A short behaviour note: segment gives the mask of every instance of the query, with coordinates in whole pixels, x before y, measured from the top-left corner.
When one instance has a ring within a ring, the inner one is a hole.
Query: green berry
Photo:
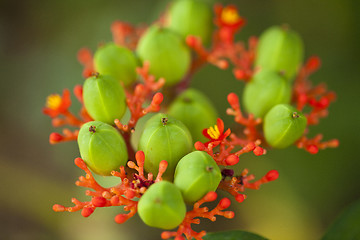
[[[88,78],[85,82],[83,88],[83,98],[85,107],[91,117],[95,120],[101,121],[110,124],[114,124],[114,119],[121,119],[125,112],[126,108],[126,104],[125,93],[120,83],[110,76],[100,75],[96,75]]]
[[[191,151],[193,146],[192,139],[190,132],[182,122],[171,117],[165,114],[159,113],[148,120],[146,124],[143,132],[140,138],[138,149],[145,153],[145,164],[144,166],[146,171],[151,172],[156,176],[158,172],[159,164],[162,160],[166,160],[168,162],[168,166],[163,176],[167,179],[172,179],[178,161],[185,155]]]
[[[189,130],[195,143],[198,140],[204,142],[208,140],[202,135],[202,130],[216,124],[217,114],[216,110],[213,106],[208,98],[201,92],[195,89],[190,88],[180,94],[169,107],[168,114],[184,123]]]
[[[305,116],[295,108],[289,105],[285,104],[280,104],[273,107],[266,115],[264,119],[264,124],[263,126],[265,139],[269,145],[275,148],[285,148],[293,144],[296,140],[300,138],[303,133],[305,129],[307,124],[307,120]]]
[[[274,106],[278,104],[285,103],[289,103],[291,99],[291,86],[282,74],[268,70],[264,69],[254,75],[252,80],[247,84],[244,90],[243,99],[244,104],[245,108],[249,113],[253,113],[255,117],[262,117]]]
[[[136,71],[137,64],[137,60],[134,55],[132,51],[126,48],[117,45],[113,43],[109,43],[99,48],[96,52],[94,56],[94,60],[95,70],[105,75],[110,75],[115,79],[122,82],[126,85],[128,85],[135,81],[137,76]]]
[[[138,55],[142,61],[150,61],[150,73],[159,78],[164,77],[168,86],[173,85],[180,81],[188,71],[191,63],[191,55],[189,49],[180,35],[168,29],[160,27],[155,25],[149,28],[140,39],[137,48]]]
[[[115,170],[119,170],[119,166],[123,166],[127,163],[128,155],[126,145],[124,140],[120,133],[112,126],[102,122],[98,121],[92,121],[84,124],[81,128],[79,132],[78,139],[78,144],[80,152],[82,158],[91,170],[97,174],[102,175],[111,175],[111,171]]]
[[[191,203],[196,201],[200,199],[210,191],[215,191],[219,184],[222,176],[220,170],[218,166],[211,156],[205,152],[199,151],[194,151],[184,156],[179,162],[176,168],[175,172],[174,183],[180,190],[182,194],[185,201]]]
[[[209,5],[204,2],[197,0],[178,0],[174,1],[169,11],[168,16],[169,23],[168,27],[173,30],[181,34],[184,38],[190,35],[194,35],[200,37],[204,43],[208,43],[211,37],[212,30],[213,26],[212,23],[213,21],[212,10]]]
[[[297,73],[302,63],[304,53],[302,40],[298,34],[287,27],[273,26],[265,31],[260,37],[257,49],[257,53],[255,62],[255,66],[259,67],[262,69],[267,69],[275,71],[280,71],[284,73],[287,79],[293,79]]]
[[[186,214],[186,206],[182,197],[180,190],[173,184],[167,181],[161,181],[151,185],[148,189],[140,199],[138,203],[138,213],[143,222],[149,226],[164,229],[171,229],[176,227],[181,224]]]

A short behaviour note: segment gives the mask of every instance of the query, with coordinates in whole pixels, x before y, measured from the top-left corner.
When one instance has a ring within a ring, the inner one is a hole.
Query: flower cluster
[[[291,55],[286,63],[273,63],[271,57],[273,53],[266,36],[249,38],[247,49],[245,42],[235,41],[235,34],[247,23],[235,6],[214,5],[216,31],[211,31],[211,11],[207,5],[195,0],[183,1],[177,0],[153,26],[136,26],[118,21],[112,23],[113,43],[102,46],[93,55],[89,49],[83,48],[78,52],[78,60],[84,66],[83,75],[86,80],[82,86],[75,86],[74,94],[82,105],[78,117],[68,111],[71,104],[69,89],[65,89],[62,96],[55,94],[48,97],[43,113],[51,117],[54,127],[70,126],[80,128],[74,131],[64,128],[62,133],[50,133],[50,144],[78,140],[81,158],[75,158],[75,164],[87,174],[79,178],[75,185],[92,189],[85,192],[92,200],[83,202],[73,198],[73,208],[55,204],[52,209],[57,212],[71,212],[80,211],[84,217],[88,217],[99,207],[122,206],[128,213],[115,215],[115,222],[123,223],[138,212],[143,221],[148,225],[165,229],[177,227],[177,231],[164,231],[161,238],[190,239],[202,239],[206,232],[195,232],[190,224],[200,224],[200,217],[215,221],[217,215],[233,219],[234,212],[225,210],[231,205],[231,199],[222,198],[213,210],[200,205],[217,200],[216,190],[226,191],[240,203],[246,198],[245,189],[259,189],[262,184],[276,180],[280,176],[276,170],[271,170],[258,180],[244,168],[239,174],[227,167],[238,164],[242,155],[250,152],[259,157],[273,148],[283,148],[293,144],[313,154],[328,147],[338,147],[338,140],[323,142],[321,133],[312,139],[307,138],[308,126],[318,124],[319,119],[327,116],[329,104],[335,100],[335,93],[328,92],[324,84],[313,87],[309,79],[310,74],[320,67],[320,58],[312,57],[302,67],[301,53],[294,62]],[[245,112],[241,109],[239,97],[234,93],[229,93],[227,99],[230,106],[226,111],[239,126],[240,132],[225,127],[222,119],[217,117],[210,100],[196,90],[189,88],[192,75],[207,62],[223,70],[232,64],[235,78],[243,81],[249,89],[244,92]],[[118,185],[108,188],[103,187],[94,179],[93,174],[108,175],[119,177],[121,181]],[[154,219],[151,208],[161,209],[174,204],[178,206],[174,210],[177,220],[167,218],[165,208],[163,220]],[[293,33],[283,29],[276,28],[264,34],[284,38]],[[164,112],[154,116],[143,126],[138,121],[149,113]],[[204,24],[198,29],[189,28],[194,20]],[[301,46],[294,40],[287,43],[301,52]],[[143,64],[139,67],[132,51],[136,51]],[[126,123],[122,118],[127,108],[130,115]],[[282,122],[277,119],[277,115],[285,116],[289,121]],[[193,210],[186,212],[185,203],[193,205]],[[134,136],[136,131],[143,131],[139,140]],[[197,185],[188,184],[199,176]],[[273,95],[281,96],[280,100],[272,100]],[[306,106],[311,109],[308,113],[302,114]],[[259,96],[270,96],[270,101]],[[201,13],[195,16],[194,11]],[[191,170],[186,169],[191,164]]]

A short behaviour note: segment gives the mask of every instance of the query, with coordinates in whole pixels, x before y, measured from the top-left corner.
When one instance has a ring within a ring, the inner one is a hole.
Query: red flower
[[[70,93],[69,89],[64,89],[62,97],[58,94],[53,94],[48,96],[47,99],[46,103],[46,107],[43,108],[43,113],[50,116],[50,117],[54,118],[61,114],[66,113],[71,104]]]
[[[207,146],[211,143],[219,143],[225,139],[230,135],[231,131],[232,130],[228,129],[224,132],[224,125],[223,121],[219,118],[217,120],[217,125],[216,125],[213,127],[207,128],[202,131],[203,135],[207,138],[211,140],[207,142],[203,145]]]
[[[245,19],[241,17],[238,13],[237,7],[233,5],[228,5],[230,6],[223,7],[219,5],[215,7],[216,17],[215,22],[220,28],[224,27],[231,28],[235,31],[241,27],[245,24]]]

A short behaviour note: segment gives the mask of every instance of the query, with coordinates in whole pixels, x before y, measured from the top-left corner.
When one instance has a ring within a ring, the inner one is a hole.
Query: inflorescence
[[[166,78],[150,73],[153,62],[145,61],[136,70],[139,81],[122,86],[125,91],[125,102],[131,116],[126,124],[116,118],[112,124],[125,140],[128,156],[128,160],[125,165],[111,171],[110,175],[121,178],[121,184],[108,188],[102,187],[94,178],[85,159],[76,158],[74,163],[86,173],[76,182],[77,186],[89,188],[85,193],[92,200],[83,202],[73,198],[74,207],[66,207],[56,204],[52,208],[57,212],[71,212],[80,211],[84,217],[88,217],[99,207],[123,206],[128,213],[115,215],[115,222],[122,224],[138,212],[138,201],[152,185],[164,180],[163,175],[168,167],[168,159],[160,159],[155,173],[145,170],[146,153],[133,147],[131,137],[137,129],[138,120],[150,113],[166,111],[167,106],[161,106],[164,100],[163,89],[175,89],[174,93],[179,94],[189,87],[192,75],[203,66],[208,63],[222,69],[227,69],[232,65],[234,77],[247,84],[261,68],[255,65],[257,47],[259,39],[253,35],[247,42],[235,41],[235,34],[239,32],[246,22],[235,6],[214,5],[216,29],[213,33],[210,47],[204,47],[202,37],[191,35],[185,36],[184,41],[193,52],[189,69],[182,79],[172,86],[166,86]],[[195,150],[206,152],[221,169],[221,180],[217,188],[230,193],[239,204],[246,198],[245,189],[259,189],[262,184],[276,180],[280,174],[275,170],[271,170],[258,180],[244,168],[241,173],[236,173],[228,167],[238,164],[241,155],[252,152],[255,156],[260,156],[272,149],[267,142],[262,129],[264,117],[258,117],[241,109],[239,98],[236,93],[228,93],[227,100],[230,106],[225,113],[234,117],[234,122],[241,126],[242,131],[236,132],[226,129],[222,120],[218,117],[215,125],[208,126],[201,132],[205,138],[194,143]],[[329,106],[336,98],[335,93],[327,90],[325,84],[313,85],[308,77],[320,67],[320,59],[315,56],[309,58],[299,70],[292,86],[291,102],[299,112],[309,108],[309,113],[304,113],[308,126],[318,124],[320,119],[327,116]],[[53,94],[48,97],[43,113],[51,117],[53,127],[64,127],[62,133],[52,132],[49,139],[51,144],[78,140],[79,130],[72,131],[64,126],[80,127],[94,120],[84,103],[83,86],[79,85],[74,88],[74,94],[82,106],[78,116],[68,111],[71,104],[70,91],[66,88],[61,95]],[[217,216],[233,218],[234,212],[226,210],[232,202],[227,198],[222,198],[214,209],[199,206],[207,202],[214,202],[217,198],[215,191],[210,191],[193,204],[193,209],[187,212],[177,231],[164,231],[161,236],[164,240],[173,237],[177,239],[201,239],[206,235],[206,231],[196,232],[192,229],[191,224],[200,224],[200,218],[207,218],[214,222]],[[149,27],[143,26],[136,27],[127,23],[116,21],[111,26],[113,41],[116,45],[135,50]],[[328,147],[338,147],[337,139],[323,142],[321,133],[308,139],[308,127],[293,144],[313,154]],[[84,67],[83,78],[98,76],[93,55],[89,49],[83,48],[78,52],[78,59]],[[166,27],[167,13],[156,23]]]

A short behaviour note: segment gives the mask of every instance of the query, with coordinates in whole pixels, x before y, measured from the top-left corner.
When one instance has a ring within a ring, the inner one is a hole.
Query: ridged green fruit
[[[128,158],[127,148],[124,140],[120,133],[113,127],[105,123],[98,121],[92,121],[84,124],[81,128],[79,132],[78,139],[78,144],[80,152],[82,158],[90,169],[95,173],[101,175],[111,175],[111,171],[116,170],[118,171],[120,166],[125,166],[127,162]]]
[[[138,203],[138,213],[143,222],[149,226],[164,229],[172,229],[178,226],[182,222],[185,217],[186,213],[186,206],[182,197],[180,190],[173,184],[167,181],[162,181],[152,184],[140,199]]]
[[[199,36],[205,44],[210,41],[211,35],[213,28],[213,16],[211,7],[203,1],[195,0],[178,0],[173,2],[170,8],[168,15],[168,19],[169,23],[168,28],[169,28],[181,34],[185,38],[189,35]]]
[[[185,155],[191,151],[193,146],[191,134],[184,124],[180,121],[165,114],[159,113],[148,120],[146,124],[143,132],[140,138],[138,149],[144,152],[145,156],[145,164],[144,166],[146,171],[151,172],[156,176],[158,172],[159,164],[162,160],[166,160],[168,162],[168,166],[163,176],[169,180],[173,179],[175,168],[179,160]]]
[[[256,53],[255,66],[259,67],[262,69],[267,69],[275,71],[283,72],[287,79],[292,80],[297,73],[303,61],[304,49],[302,40],[298,34],[292,30],[286,27],[273,26],[265,31],[260,37]]]
[[[213,106],[208,98],[201,92],[195,89],[190,88],[180,94],[173,102],[170,106],[168,110],[168,114],[184,123],[189,130],[192,136],[194,142],[199,141],[204,142],[208,140],[202,135],[202,130],[216,124],[217,114],[216,110]]]
[[[120,83],[113,78],[109,76],[101,75],[96,75],[88,78],[85,82],[83,86],[83,98],[85,107],[91,117],[95,120],[101,121],[113,125],[115,119],[121,119],[125,112],[126,108],[126,104],[125,93]]]
[[[220,170],[218,166],[212,157],[205,152],[199,151],[194,151],[184,156],[179,162],[176,168],[175,172],[174,183],[180,190],[186,202],[192,203],[200,199],[204,196],[210,191],[215,191],[220,183],[222,175]]]
[[[284,76],[277,72],[272,71],[264,69],[254,75],[251,81],[246,85],[244,89],[243,100],[245,108],[249,113],[253,113],[255,117],[264,117],[267,112],[274,106],[278,104],[284,103],[285,104],[290,103],[291,97],[291,93],[292,89],[289,83]]]
[[[296,140],[300,138],[303,133],[305,129],[307,124],[307,120],[305,116],[295,108],[289,105],[285,104],[280,104],[275,106],[267,113],[265,117],[263,126],[265,139],[269,145],[275,148],[285,148],[293,144]]]
[[[159,78],[164,76],[167,86],[174,85],[182,79],[188,71],[191,63],[191,55],[190,50],[185,43],[184,39],[178,34],[166,28],[164,28],[154,25],[146,31],[139,41],[137,48],[138,55],[142,61],[150,61],[150,73]]]
[[[113,43],[109,43],[101,47],[95,52],[94,59],[95,70],[100,73],[104,75],[110,75],[115,79],[124,83],[124,85],[129,85],[135,81],[137,77],[136,70],[137,64],[137,60],[133,52],[125,47],[121,47]]]

